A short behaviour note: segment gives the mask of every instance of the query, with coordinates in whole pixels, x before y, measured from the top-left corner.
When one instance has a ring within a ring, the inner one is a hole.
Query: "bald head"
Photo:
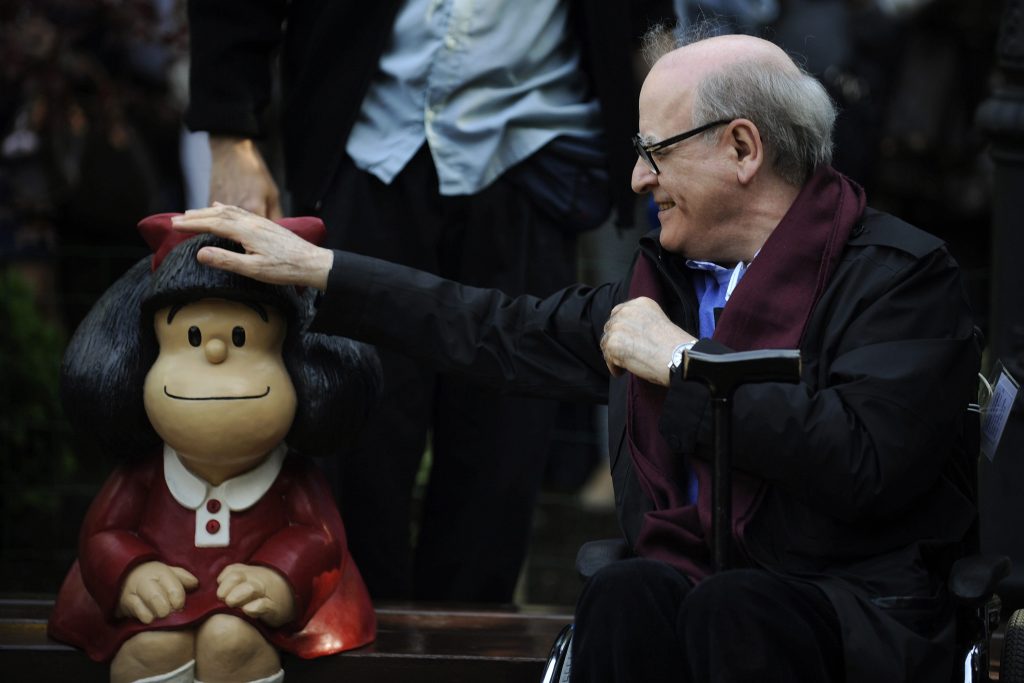
[[[799,187],[819,164],[830,163],[832,151],[832,130],[836,114],[834,105],[821,84],[799,68],[783,50],[769,41],[746,35],[721,35],[700,40],[667,52],[655,62],[643,86],[640,106],[653,104],[658,111],[641,112],[641,118],[649,120],[689,113],[690,121],[675,121],[674,126],[693,127],[715,120],[749,119],[757,127],[773,169],[786,182]]]
[[[752,62],[795,75],[799,75],[800,70],[786,53],[776,45],[763,39],[740,34],[711,37],[682,46],[669,52],[659,59],[652,68],[652,73],[656,70],[690,70],[705,75],[721,69]]]

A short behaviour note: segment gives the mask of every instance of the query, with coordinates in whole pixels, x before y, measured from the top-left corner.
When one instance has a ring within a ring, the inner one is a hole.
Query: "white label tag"
[[[981,434],[981,451],[989,460],[993,461],[1006,423],[1017,396],[1019,388],[1018,383],[1004,368],[1000,367],[997,380],[993,386],[991,398],[982,409]]]

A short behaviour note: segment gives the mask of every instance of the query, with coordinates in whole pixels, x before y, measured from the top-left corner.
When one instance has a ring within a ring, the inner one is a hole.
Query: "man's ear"
[[[726,133],[725,139],[731,147],[736,166],[737,180],[743,185],[749,184],[759,171],[764,161],[765,152],[758,129],[753,122],[743,118],[732,121]]]

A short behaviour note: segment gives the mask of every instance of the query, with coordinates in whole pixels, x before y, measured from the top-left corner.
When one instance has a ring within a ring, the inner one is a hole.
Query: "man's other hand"
[[[616,377],[626,370],[651,383],[668,386],[670,377],[668,366],[675,347],[684,342],[693,341],[694,337],[672,323],[657,303],[645,296],[616,305],[605,325],[601,343],[601,348],[609,371]]]
[[[212,158],[210,190],[210,203],[219,203],[239,206],[253,213],[273,219],[281,218],[280,196],[278,189],[258,149],[251,139],[211,135],[209,144]]]

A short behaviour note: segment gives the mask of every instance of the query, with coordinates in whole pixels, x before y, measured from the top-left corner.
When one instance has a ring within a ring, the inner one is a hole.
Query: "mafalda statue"
[[[107,291],[76,332],[65,355],[62,390],[68,416],[81,440],[126,457],[93,502],[81,528],[78,559],[63,583],[48,627],[51,637],[81,648],[94,660],[111,662],[111,681],[283,681],[279,649],[307,659],[365,645],[375,637],[375,616],[363,581],[347,550],[343,525],[322,475],[306,455],[336,454],[357,431],[380,381],[380,369],[373,352],[351,341],[303,332],[312,312],[313,291],[267,285],[196,263],[196,253],[202,246],[241,247],[212,236],[189,236],[172,231],[168,214],[142,220],[139,228],[156,255],[137,264]],[[281,223],[313,242],[324,234],[318,219],[293,219]]]

